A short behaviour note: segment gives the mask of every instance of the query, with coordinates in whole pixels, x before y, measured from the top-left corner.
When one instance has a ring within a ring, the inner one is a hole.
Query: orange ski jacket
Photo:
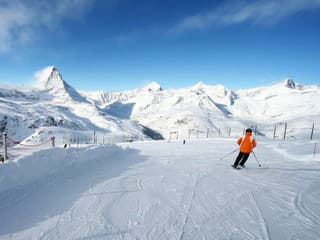
[[[255,139],[253,137],[252,139],[252,134],[250,132],[246,132],[245,136],[244,137],[240,137],[237,142],[240,147],[240,152],[246,153],[250,153],[253,149],[254,148],[255,148],[257,144]]]

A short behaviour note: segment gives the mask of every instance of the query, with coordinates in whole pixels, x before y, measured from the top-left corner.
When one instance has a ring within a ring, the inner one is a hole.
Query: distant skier
[[[247,130],[246,128],[246,132],[244,137],[240,137],[237,142],[240,146],[240,150],[238,155],[233,165],[231,166],[234,168],[238,168],[238,165],[242,167],[245,167],[245,164],[251,152],[256,146],[257,145],[256,141],[252,136],[252,129],[248,128]]]

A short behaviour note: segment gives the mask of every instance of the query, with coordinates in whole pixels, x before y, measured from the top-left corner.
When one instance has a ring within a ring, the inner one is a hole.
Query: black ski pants
[[[239,161],[240,163],[240,165],[243,166],[247,160],[250,154],[251,153],[245,153],[240,151],[234,163],[234,165],[235,167],[239,165]]]

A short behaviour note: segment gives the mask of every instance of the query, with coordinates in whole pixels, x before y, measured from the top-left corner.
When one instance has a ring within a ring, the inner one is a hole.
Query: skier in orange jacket
[[[253,137],[252,139],[252,129],[248,128],[247,130],[246,128],[246,132],[244,137],[240,137],[237,142],[240,146],[240,150],[238,155],[232,167],[237,168],[238,168],[238,165],[242,167],[245,167],[245,164],[249,156],[253,149],[254,148],[257,146],[256,141]]]

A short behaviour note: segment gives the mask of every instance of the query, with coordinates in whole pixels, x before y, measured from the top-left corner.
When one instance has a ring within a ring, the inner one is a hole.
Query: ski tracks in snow
[[[306,194],[310,194],[311,193],[305,190],[304,190],[299,192],[298,192],[294,200],[295,207],[304,218],[305,218],[312,224],[320,226],[320,216],[315,213],[304,203],[303,198]]]
[[[198,175],[195,182],[193,189],[192,194],[190,198],[189,202],[188,206],[189,205],[186,213],[185,216],[183,223],[182,231],[180,235],[179,240],[183,240],[183,239],[185,232],[185,228],[188,222],[192,206],[193,206],[193,203],[195,198],[196,192],[199,182],[199,175]]]
[[[267,221],[266,221],[258,204],[253,192],[247,192],[247,195],[250,201],[251,205],[252,206],[254,211],[255,211],[258,218],[258,223],[261,225],[262,229],[263,238],[266,240],[270,240],[270,233]]]
[[[54,227],[48,230],[43,233],[42,234],[38,239],[38,240],[51,239],[52,239],[51,234],[55,234],[55,239],[59,239],[60,238],[59,233],[59,229],[61,222],[62,216],[62,212],[58,215],[56,223]]]

